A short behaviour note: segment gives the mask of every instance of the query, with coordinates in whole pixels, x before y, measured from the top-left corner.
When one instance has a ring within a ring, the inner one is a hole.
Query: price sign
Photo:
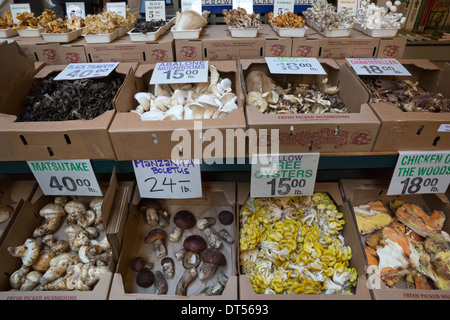
[[[191,10],[195,11],[201,14],[202,12],[202,1],[200,0],[181,0],[181,7],[182,11]]]
[[[260,154],[252,156],[251,197],[271,197],[294,196],[313,195],[320,153],[308,153],[306,154]]]
[[[202,197],[200,166],[201,165],[190,159],[188,160],[176,159],[178,160],[137,160],[133,161],[133,166],[141,198],[167,198],[171,199],[192,198]]]
[[[126,3],[124,2],[109,2],[107,3],[106,4],[106,8],[108,12],[113,12],[124,17],[126,20]]]
[[[274,0],[274,10],[273,12],[275,17],[282,14],[289,12],[294,12],[294,0]]]
[[[411,76],[408,70],[400,63],[395,59],[366,58],[348,58],[346,59],[358,75],[372,75],[376,76],[385,75],[407,76]]]
[[[265,57],[266,61],[270,71],[273,74],[309,74],[326,75],[325,71],[318,60],[315,58],[288,57]]]
[[[11,2],[10,7],[11,13],[14,25],[20,22],[16,17],[18,15],[23,12],[26,12],[31,13],[30,3],[12,4]]]
[[[245,9],[247,13],[251,14],[253,11],[253,0],[233,0],[232,3],[232,9],[244,8]]]
[[[90,160],[56,160],[52,161],[27,161],[28,165],[30,168],[43,192],[46,195],[67,195],[90,196],[102,196],[102,193],[91,165]]]
[[[145,13],[146,21],[157,20],[166,20],[165,2],[163,1],[146,1],[145,4]]]
[[[177,62],[157,63],[151,77],[150,84],[161,84],[184,83],[195,83],[208,82],[208,71],[209,65],[208,61],[187,61],[183,62]]]
[[[106,77],[116,68],[119,63],[117,62],[112,62],[110,63],[71,63],[53,79],[56,80],[72,80],[88,78]]]
[[[445,193],[449,185],[450,179],[450,151],[399,151],[399,155],[395,169],[388,190],[388,195],[409,194],[438,193]]]
[[[337,9],[338,11],[347,7],[349,14],[355,14],[358,6],[358,0],[338,0],[337,3]]]
[[[84,20],[86,15],[85,6],[84,2],[66,2],[66,14],[69,18],[72,15],[76,15],[81,16]]]
[[[438,132],[450,132],[450,124],[441,124],[438,130]]]

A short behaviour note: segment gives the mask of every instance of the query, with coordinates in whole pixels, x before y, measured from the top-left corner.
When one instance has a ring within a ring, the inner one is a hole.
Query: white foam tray
[[[87,43],[109,43],[116,39],[118,34],[117,31],[118,30],[116,30],[111,33],[107,34],[98,34],[82,35],[84,36]]]
[[[149,41],[155,41],[165,32],[164,27],[160,27],[157,31],[153,32],[147,32],[146,34],[142,33],[133,33],[134,28],[129,31],[128,33],[130,36],[131,41],[137,41],[135,42],[142,41],[142,42]]]
[[[351,32],[352,28],[344,29],[338,29],[330,30],[326,29],[325,31],[321,31],[321,30],[319,26],[316,22],[309,19],[307,19],[307,24],[309,25],[318,32],[322,35],[328,38],[343,37],[349,37]]]
[[[31,28],[17,29],[17,31],[20,37],[40,37],[42,32],[44,28],[40,27],[38,28]]]
[[[256,37],[258,32],[259,28],[232,28],[228,27],[232,37],[243,37],[252,38]]]
[[[371,29],[365,28],[367,29],[363,29],[363,33],[370,36],[371,37],[376,37],[374,38],[381,37],[394,37],[397,35],[398,29],[395,28],[391,29]]]
[[[66,43],[74,40],[79,37],[79,30],[77,29],[67,33],[42,33],[42,37],[43,37],[45,41],[50,42]]]
[[[283,28],[275,26],[272,22],[272,27],[277,34],[281,37],[305,37],[308,27],[306,26],[305,26],[302,28]]]
[[[18,33],[17,31],[12,29],[13,28],[9,28],[5,29],[0,29],[0,37],[2,38],[6,38],[11,37],[17,35],[18,35]]]
[[[171,28],[171,29],[174,39],[198,39],[203,28],[191,30],[176,30],[175,25]]]

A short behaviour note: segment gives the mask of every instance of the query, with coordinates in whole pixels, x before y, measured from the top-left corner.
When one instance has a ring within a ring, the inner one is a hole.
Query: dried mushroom
[[[22,103],[24,112],[17,117],[17,122],[38,121],[55,121],[78,120],[80,119],[87,120],[93,119],[107,111],[114,109],[113,100],[122,83],[122,79],[114,73],[107,77],[100,79],[95,79],[91,78],[69,81],[70,80],[55,81],[53,76],[48,77],[43,80],[40,89],[29,94]]]
[[[19,24],[14,25],[13,30],[20,29],[31,28],[35,29],[39,27],[38,22],[39,22],[38,18],[34,17],[34,13],[23,12],[19,14],[15,17],[19,20]]]
[[[247,105],[255,105],[262,113],[283,113],[287,114],[316,113],[344,113],[348,112],[347,108],[338,95],[339,90],[336,86],[328,87],[328,78],[324,79],[320,86],[313,84],[305,84],[287,83],[285,89],[279,86],[269,77],[260,71],[252,71],[247,75],[246,82],[248,93],[246,99]]]
[[[364,77],[363,80],[370,92],[372,102],[385,102],[394,105],[403,111],[408,112],[430,112],[435,113],[450,112],[450,99],[445,97],[440,93],[430,93],[425,91],[418,86],[418,83],[414,83],[409,80],[402,80],[398,78],[389,79],[369,77]]]
[[[339,211],[332,199],[325,193],[315,193],[311,196],[272,198],[249,198],[241,209],[240,214],[240,262],[241,272],[248,275],[251,285],[256,293],[263,294],[348,294],[352,293],[352,287],[356,286],[357,273],[354,268],[349,267],[349,263],[352,257],[351,247],[346,245],[341,232],[344,226],[343,213]]]
[[[166,22],[163,20],[156,20],[152,19],[151,21],[144,21],[137,24],[135,28],[130,32],[133,33],[141,33],[145,34],[158,31],[160,28],[166,25]]]
[[[244,8],[238,8],[230,10],[224,9],[222,13],[224,16],[224,21],[228,27],[233,28],[260,28],[261,26],[260,17],[260,13],[256,14],[253,11],[250,15]]]
[[[0,19],[0,29],[7,29],[12,28],[14,24],[13,21],[11,11],[5,11],[2,18],[1,16]]]

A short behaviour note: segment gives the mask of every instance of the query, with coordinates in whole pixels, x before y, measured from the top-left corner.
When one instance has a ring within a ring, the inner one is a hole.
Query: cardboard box
[[[209,61],[225,60],[252,59],[265,58],[265,47],[266,41],[265,36],[261,33],[266,29],[272,27],[265,25],[263,30],[260,30],[256,37],[252,38],[233,38],[230,33],[226,25],[211,25],[207,27],[206,33],[202,38],[202,60],[211,60]]]
[[[350,246],[352,250],[352,257],[349,264],[349,268],[355,268],[358,274],[357,284],[353,295],[339,294],[284,294],[256,294],[251,285],[248,276],[240,272],[239,277],[239,297],[243,300],[371,300],[371,296],[366,284],[366,280],[364,266],[363,254],[356,228],[348,205],[344,203],[337,183],[316,183],[314,192],[324,192],[328,193],[335,203],[338,210],[344,214],[345,224],[341,234],[343,235],[346,245]],[[246,203],[250,193],[250,183],[238,183],[237,187],[238,199],[238,208],[237,215],[240,216],[240,207]]]
[[[279,153],[318,152],[348,152],[371,151],[379,128],[380,122],[367,103],[368,93],[347,65],[340,68],[334,60],[321,59],[320,61],[328,75],[288,75],[278,74],[270,76],[281,86],[286,82],[307,83],[315,83],[319,85],[324,78],[328,78],[329,86],[336,85],[340,88],[339,95],[348,108],[349,113],[300,114],[263,114],[256,106],[246,105],[246,111],[248,127],[258,131],[258,137],[257,148],[267,148],[268,153],[272,148],[272,143],[279,142]],[[244,81],[249,73],[253,70],[261,70],[269,75],[269,71],[265,60],[241,60]],[[250,142],[249,147],[254,148],[255,142]],[[358,142],[362,136],[364,141]]]
[[[208,26],[203,27],[198,38],[199,39],[174,39],[174,45],[175,57],[176,61],[198,61],[203,60],[203,52],[202,54],[203,46],[202,40],[209,30],[210,25],[206,25]]]
[[[383,102],[369,102],[369,104],[381,122],[380,130],[373,151],[390,151],[433,150],[448,150],[450,147],[450,132],[446,131],[440,126],[450,124],[450,113],[405,112],[391,104]],[[440,69],[428,60],[408,60],[404,59],[398,61],[410,71],[413,76],[407,77],[402,77],[402,79],[408,79],[414,82],[418,82],[419,87],[425,91],[443,94],[445,97],[450,98],[450,88],[448,79],[448,75],[450,71],[450,64],[446,64]],[[384,78],[389,79],[393,77],[385,76]]]
[[[117,261],[113,259],[110,265],[110,270],[96,283],[94,288],[90,291],[10,291],[11,287],[9,281],[10,276],[23,265],[20,258],[14,257],[8,252],[7,248],[22,245],[27,239],[32,237],[33,231],[44,222],[44,218],[39,215],[40,209],[47,204],[53,202],[54,197],[50,196],[45,196],[40,188],[38,188],[30,201],[26,201],[23,205],[16,219],[10,229],[3,243],[0,247],[1,272],[0,277],[0,300],[106,300],[109,292],[114,269]],[[126,202],[130,199],[130,194],[126,193],[122,193],[123,199],[116,200],[117,191],[125,187],[116,181],[115,174],[113,174],[109,182],[105,181],[99,182],[104,198],[102,209],[103,217],[106,230],[100,232],[97,238],[100,242],[106,235],[109,241],[110,236],[114,237],[116,235],[108,234],[108,223],[113,220],[113,216],[119,214],[117,211],[120,207],[115,207],[115,202]],[[64,219],[60,227],[54,234],[56,239],[68,239],[64,234],[64,229],[68,222]],[[89,203],[93,197],[81,196],[69,197],[69,200],[77,200],[82,202],[89,207]],[[130,182],[122,182],[131,194]],[[118,254],[113,252],[113,256]]]
[[[179,146],[182,141],[184,145],[190,144],[190,150],[179,150],[178,157],[185,159],[190,159],[197,156],[196,152],[201,149],[204,159],[212,156],[204,155],[203,151],[211,144],[205,141],[200,134],[209,129],[218,129],[224,138],[222,142],[216,142],[217,148],[222,148],[224,154],[216,156],[222,158],[226,152],[235,152],[235,141],[226,141],[226,129],[241,129],[245,131],[246,126],[244,112],[244,102],[239,71],[236,61],[219,61],[214,63],[222,78],[229,78],[232,82],[232,90],[237,96],[237,103],[239,108],[231,111],[226,118],[216,119],[186,120],[160,121],[141,121],[139,115],[130,111],[138,105],[137,101],[131,96],[128,102],[117,106],[118,111],[109,129],[109,134],[118,160],[172,159],[172,151]],[[149,86],[150,79],[155,65],[146,64],[140,65],[136,73],[137,83],[136,92],[147,91],[154,93],[154,86]],[[186,129],[190,139],[185,141],[183,137],[176,136],[172,140],[172,136],[179,128]],[[232,158],[237,154],[233,153]]]
[[[324,37],[319,34],[319,33],[312,28],[308,27],[305,37],[301,38],[293,38],[292,48],[292,52],[291,57],[313,57],[318,58],[320,49],[320,39]]]
[[[82,120],[35,122],[15,122],[16,118],[22,111],[21,103],[31,89],[39,87],[41,80],[54,72],[59,72],[64,69],[66,65],[46,66],[35,75],[33,62],[11,50],[7,50],[6,45],[2,43],[0,53],[2,58],[12,69],[3,68],[1,72],[8,81],[2,88],[2,97],[0,105],[0,143],[3,147],[3,151],[0,156],[0,160],[5,161],[61,159],[114,159],[115,155],[107,131],[116,111],[117,110],[109,110],[92,120]],[[125,82],[112,103],[116,107],[132,98],[134,83],[134,69],[136,64],[121,63],[115,70]]]
[[[167,32],[156,41],[146,42],[141,42],[131,41],[129,34],[125,35],[110,43],[98,44],[91,44],[84,42],[86,54],[89,62],[111,62],[109,61],[125,62],[152,63],[174,61],[173,48],[173,35],[169,32]]]
[[[265,24],[264,29],[259,32],[265,39],[265,47],[264,51],[266,57],[290,57],[292,53],[292,47],[293,39],[297,38],[284,37],[280,37],[273,29],[270,25]]]
[[[376,57],[376,53],[379,46],[380,40],[379,38],[372,38],[358,31],[353,29],[349,37],[341,38],[330,38],[322,37],[319,41],[320,48],[318,58],[328,58],[339,59],[356,57],[361,58],[372,58]]]
[[[376,56],[378,58],[389,58],[402,59],[406,48],[407,39],[401,36],[397,36],[392,38],[381,38],[380,41]]]
[[[32,180],[19,180],[15,181],[0,181],[0,207],[7,206],[11,206],[14,210],[9,219],[5,221],[0,223],[0,245],[2,244],[5,237],[16,218],[18,213],[23,205],[24,201],[29,201],[34,192],[37,187],[36,181]]]
[[[369,180],[363,179],[357,180],[349,179],[338,182],[341,186],[345,201],[349,204],[356,226],[356,220],[353,208],[355,206],[368,203],[370,201],[381,200],[388,209],[389,207],[389,202],[398,199],[417,205],[423,209],[428,213],[435,209],[444,212],[447,218],[442,229],[448,233],[450,232],[450,206],[448,198],[443,194],[427,194],[405,195],[394,195],[388,196],[387,192],[389,185],[389,181],[381,180]],[[379,300],[433,300],[450,299],[450,290],[423,290],[407,289],[405,284],[402,280],[396,284],[396,288],[389,288],[384,283],[376,274],[370,274],[368,272],[366,276],[372,285],[370,291],[374,299]],[[364,248],[365,244],[364,242],[368,235],[363,236],[359,236],[361,247]],[[364,252],[365,271],[367,269],[367,258]]]
[[[131,263],[134,258],[140,256],[147,262],[153,263],[152,272],[158,270],[162,272],[161,259],[156,256],[151,244],[144,244],[143,239],[150,230],[158,227],[148,225],[145,221],[143,213],[139,212],[138,204],[141,199],[138,190],[136,190],[132,201],[124,235],[123,247],[111,288],[109,300],[227,300],[237,300],[238,296],[237,269],[236,270],[237,261],[236,248],[238,241],[238,235],[235,218],[232,225],[224,226],[218,221],[217,214],[223,210],[231,211],[235,215],[236,193],[235,184],[230,182],[203,182],[203,197],[196,199],[158,199],[158,201],[171,217],[171,224],[164,228],[168,237],[174,228],[173,217],[179,210],[187,210],[193,213],[196,217],[215,217],[217,221],[214,228],[218,230],[223,227],[232,235],[235,240],[231,245],[223,240],[223,245],[219,250],[224,254],[227,260],[225,266],[219,266],[215,274],[210,280],[202,281],[197,277],[188,287],[186,296],[175,295],[176,286],[185,269],[181,261],[176,259],[174,254],[183,248],[183,242],[186,237],[193,234],[203,236],[201,231],[195,227],[184,231],[179,242],[171,242],[166,237],[165,244],[168,253],[166,257],[171,257],[175,264],[175,276],[171,279],[167,279],[168,287],[167,295],[158,295],[153,293],[153,286],[146,288],[142,288],[137,285],[135,279],[137,273],[130,268]],[[217,274],[222,271],[229,278],[222,294],[214,296],[202,296],[200,291],[217,281]],[[202,264],[197,267],[198,271]]]

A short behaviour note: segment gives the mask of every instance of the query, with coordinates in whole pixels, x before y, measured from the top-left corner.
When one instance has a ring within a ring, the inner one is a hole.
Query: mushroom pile
[[[254,12],[250,14],[247,13],[246,9],[242,8],[238,8],[230,10],[224,9],[222,13],[225,17],[223,19],[227,26],[231,28],[259,28],[261,25],[260,18],[260,14],[255,14]]]
[[[202,28],[207,25],[208,22],[207,19],[209,15],[209,11],[204,11],[200,14],[193,10],[186,10],[182,12],[176,12],[175,26],[174,30],[178,31],[187,30],[197,30]]]
[[[41,225],[35,229],[32,236],[21,245],[8,248],[9,254],[22,259],[22,266],[11,275],[9,280],[12,290],[29,291],[47,291],[60,290],[67,291],[76,290],[85,291],[92,290],[94,286],[109,270],[112,259],[112,251],[106,237],[99,241],[100,232],[104,229],[101,207],[103,202],[103,197],[95,197],[90,201],[89,206],[79,201],[71,201],[66,197],[56,197],[53,202],[45,205],[38,214],[46,220]],[[60,227],[64,227],[64,236],[60,235]]]
[[[131,268],[136,274],[136,284],[142,288],[153,287],[152,293],[160,295],[168,293],[170,279],[178,279],[173,290],[175,295],[186,296],[190,284],[197,278],[202,281],[204,287],[201,291],[200,295],[220,295],[225,288],[228,278],[220,267],[225,266],[227,261],[225,256],[220,249],[224,247],[224,242],[231,244],[235,241],[228,231],[224,227],[217,232],[213,227],[216,223],[216,217],[202,217],[197,219],[191,211],[181,210],[174,215],[172,220],[173,226],[169,233],[164,230],[171,226],[170,215],[156,199],[143,199],[139,205],[139,211],[143,214],[145,222],[153,228],[145,234],[144,240],[145,244],[151,245],[154,256],[159,263],[155,263],[141,256],[135,257],[131,262]],[[225,226],[233,223],[233,214],[227,211],[223,211],[218,214],[219,221]],[[170,252],[166,243],[166,239],[174,244],[179,243],[183,239],[181,248],[177,251]],[[183,266],[183,270],[177,270],[176,265]],[[159,269],[154,272],[151,270],[154,266]],[[183,238],[185,231],[190,234]],[[211,278],[213,283],[207,283]],[[215,275],[216,281],[212,280]]]
[[[368,232],[364,240],[365,245],[364,249],[370,270],[380,277],[385,284],[390,287],[402,286],[403,280],[408,289],[429,290],[450,290],[450,235],[442,230],[446,217],[443,211],[431,210],[428,214],[420,206],[397,199],[389,202],[389,209],[382,201],[378,200],[353,208],[360,211],[362,207],[375,207],[390,217],[391,223],[380,224]],[[358,229],[361,222],[358,220]]]
[[[311,196],[293,197],[249,198],[242,207],[240,213],[240,266],[242,274],[247,274],[251,285],[256,294],[352,294],[352,287],[356,286],[357,272],[355,268],[350,267],[350,261],[352,257],[352,248],[346,244],[342,232],[345,224],[344,217],[328,194],[324,193],[315,193]]]
[[[380,78],[364,77],[363,80],[366,85],[369,89],[371,93],[371,101],[374,102],[381,102],[380,101],[392,104],[398,108],[405,112],[430,112],[437,113],[450,112],[450,99],[445,97],[440,93],[433,93],[425,92],[415,83],[409,80],[401,80],[397,78],[392,80]]]
[[[246,99],[246,104],[256,106],[262,113],[272,114],[276,113],[280,114],[321,113],[344,113],[348,112],[347,108],[338,95],[339,89],[335,86],[328,86],[326,77],[322,82],[320,87],[313,84],[302,84],[288,83],[285,89],[279,86],[269,77],[263,71],[251,71],[246,78],[246,85],[248,92]]]
[[[303,11],[303,15],[308,19],[317,24],[320,29],[320,31],[340,29],[348,29],[352,28],[354,23],[354,19],[348,11],[348,8],[343,8],[338,11],[333,5],[329,3],[325,0],[319,0],[310,7],[305,11]]]
[[[393,5],[391,1],[386,1],[386,7],[380,7],[373,3],[370,3],[370,1],[361,1],[361,7],[357,9],[355,18],[357,23],[360,23],[363,28],[374,29],[400,29],[403,24],[405,23],[406,19],[401,13],[397,13],[398,7],[402,3],[399,1],[395,1]]]
[[[219,73],[214,65],[209,66],[210,73],[209,82],[190,84],[164,84],[155,86],[154,94],[147,92],[139,92],[134,95],[139,104],[135,109],[130,111],[139,114],[142,121],[161,120],[178,120],[209,119],[224,118],[233,110],[238,108],[236,94],[232,92],[232,81],[228,78],[221,78]]]

